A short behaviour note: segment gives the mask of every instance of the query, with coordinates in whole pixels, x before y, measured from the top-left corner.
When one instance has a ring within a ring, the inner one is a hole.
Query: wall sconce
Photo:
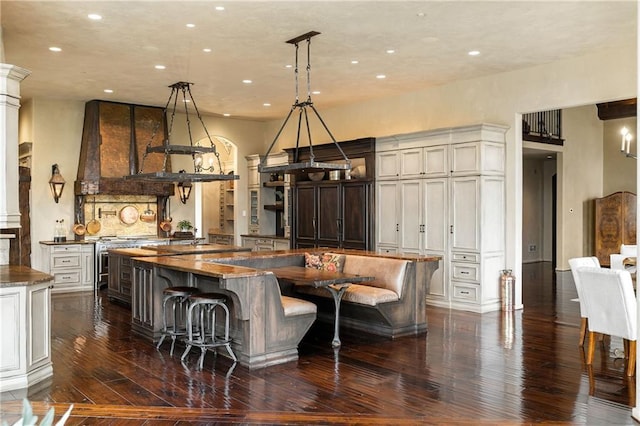
[[[620,151],[625,154],[626,157],[637,158],[636,154],[631,153],[630,150],[631,141],[633,137],[626,127],[623,127],[621,130],[622,140],[621,145],[621,149]]]
[[[190,181],[187,181],[183,182],[179,182],[177,185],[181,202],[185,205],[190,195],[192,189],[192,185]]]
[[[49,181],[50,188],[55,202],[58,203],[63,191],[66,182],[61,175],[57,164],[52,164],[52,175]]]

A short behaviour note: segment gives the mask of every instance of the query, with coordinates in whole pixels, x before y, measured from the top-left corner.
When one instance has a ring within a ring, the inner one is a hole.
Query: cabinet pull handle
[[[396,232],[399,232],[399,224],[396,224]]]
[[[463,275],[469,275],[469,272],[467,271],[461,271],[460,273]]]
[[[450,234],[453,234],[453,225],[450,225]]]
[[[467,291],[460,291],[461,294],[463,294],[467,295],[471,292]]]

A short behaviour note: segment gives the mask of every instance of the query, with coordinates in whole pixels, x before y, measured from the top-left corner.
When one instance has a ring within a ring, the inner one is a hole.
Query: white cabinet
[[[0,288],[0,322],[3,328],[2,347],[0,351],[0,392],[26,388],[51,376],[53,372],[51,358],[51,305],[50,300],[51,290],[49,281],[26,285],[7,286]]]
[[[376,185],[376,212],[377,218],[376,247],[381,250],[389,248],[393,248],[395,254],[399,243],[399,210],[399,181],[378,181]]]
[[[94,272],[95,263],[94,258],[94,244],[81,244],[81,285],[83,289],[88,289],[90,286],[93,290]]]
[[[282,238],[254,237],[252,236],[242,236],[242,247],[249,248],[253,251],[263,251],[284,250],[289,249],[289,240]]]
[[[377,154],[377,169],[376,167],[377,180],[396,179],[410,179],[428,177],[438,177],[447,176],[450,170],[449,163],[449,145],[435,145],[435,146],[411,148],[381,152]]]
[[[442,256],[440,267],[433,275],[427,298],[429,304],[479,312],[500,309],[499,290],[500,270],[505,268],[504,248],[505,244],[504,141],[505,127],[487,124],[399,135],[377,139],[376,153],[377,169],[376,197],[377,209],[376,250],[385,253],[399,253]]]
[[[43,271],[54,276],[52,293],[83,291],[92,291],[94,288],[94,244],[90,243],[59,243],[41,242],[41,246],[43,251]]]

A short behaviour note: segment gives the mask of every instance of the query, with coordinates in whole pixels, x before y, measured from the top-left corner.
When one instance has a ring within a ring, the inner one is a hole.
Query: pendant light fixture
[[[178,82],[169,86],[172,90],[164,110],[165,118],[169,119],[168,136],[160,146],[150,146],[161,123],[156,124],[140,164],[140,171],[136,174],[124,176],[125,179],[167,182],[175,182],[181,187],[191,187],[191,182],[206,182],[232,180],[240,179],[238,175],[223,173],[222,165],[215,145],[203,121],[189,87],[194,83],[184,82]],[[187,130],[190,144],[179,145],[170,143],[175,116],[179,101],[183,104]],[[177,173],[170,171],[170,163],[169,158],[170,154],[188,155],[192,157],[194,168],[193,173],[182,170]],[[209,146],[202,146],[198,143],[193,142],[190,118],[189,104],[193,105],[194,111],[204,130]],[[142,173],[145,159],[149,153],[164,153],[163,170],[149,173]],[[211,160],[207,168],[202,166],[204,154],[213,154],[217,162],[217,171]],[[188,197],[188,193],[181,193],[181,201],[184,203]],[[167,116],[171,105],[170,116]]]
[[[295,46],[295,88],[296,94],[295,101],[282,125],[258,167],[258,171],[262,173],[305,173],[317,171],[336,170],[347,170],[351,168],[351,163],[339,145],[315,107],[311,98],[311,89],[310,72],[311,68],[310,53],[311,38],[321,33],[314,31],[310,31],[286,42]],[[296,142],[293,161],[287,165],[266,166],[267,158],[295,109],[299,111]],[[309,120],[308,108],[314,113],[344,159],[344,162],[337,163],[333,162],[316,162],[314,155]],[[307,98],[302,102],[299,98],[299,74],[298,61],[299,43],[305,41],[307,45]],[[300,161],[299,157],[300,139],[303,122],[306,128],[309,147],[309,158],[305,161]]]

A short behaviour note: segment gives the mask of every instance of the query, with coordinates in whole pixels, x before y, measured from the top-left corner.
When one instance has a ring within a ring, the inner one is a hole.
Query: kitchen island
[[[205,292],[218,293],[226,297],[230,311],[232,346],[240,364],[252,368],[260,368],[298,359],[297,346],[310,326],[309,317],[299,318],[303,321],[287,320],[284,314],[285,309],[280,284],[270,268],[304,265],[304,249],[264,252],[238,252],[172,256],[156,256],[136,257],[132,259],[133,275],[133,331],[154,340],[158,340],[162,325],[162,290],[171,286],[194,286]],[[408,260],[412,264],[410,281],[417,284],[421,300],[413,301],[423,310],[415,314],[420,318],[424,318],[424,295],[433,271],[437,266],[438,257],[403,256],[380,255],[376,253],[350,250],[336,250],[341,253],[369,256],[373,262],[379,257]]]
[[[1,265],[0,270],[0,323],[3,329],[0,362],[0,392],[11,391],[23,389],[26,398],[27,388],[50,377],[53,373],[51,358],[51,304],[50,300],[53,276],[24,266],[10,265]]]
[[[118,248],[108,250],[109,263],[108,292],[108,296],[111,300],[115,300],[130,305],[132,304],[132,258],[137,257],[162,256],[167,256],[197,254],[218,253],[242,251],[248,251],[251,249],[235,246],[216,244],[189,244],[187,245],[149,245],[138,248]]]

